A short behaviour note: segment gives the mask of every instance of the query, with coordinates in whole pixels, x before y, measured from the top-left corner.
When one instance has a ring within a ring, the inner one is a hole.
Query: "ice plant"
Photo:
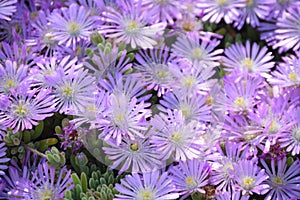
[[[117,145],[113,142],[108,142],[108,144],[112,146],[108,147],[103,147],[105,154],[109,156],[108,158],[113,161],[111,168],[114,169],[118,169],[120,174],[121,173],[128,170],[133,173],[148,172],[154,171],[159,169],[162,167],[162,163],[159,158],[161,154],[156,150],[156,146],[149,142],[148,137],[145,133],[141,133],[146,136],[143,138],[136,137],[135,140],[132,140],[127,137],[124,137],[119,145]]]
[[[287,159],[285,156],[284,158],[278,161],[271,160],[271,166],[268,166],[266,162],[263,160],[260,161],[266,170],[266,174],[270,177],[264,182],[270,186],[270,191],[266,194],[266,199],[295,199],[299,197],[300,195],[300,191],[298,190],[298,186],[300,183],[299,177],[300,173],[300,164],[299,160],[296,160],[292,165],[288,166],[287,165]]]
[[[161,159],[164,160],[171,158],[177,161],[185,161],[188,159],[199,158],[201,153],[199,150],[200,146],[199,139],[197,141],[197,137],[199,134],[199,123],[196,121],[186,121],[182,112],[177,110],[172,111],[168,109],[167,114],[161,113],[153,117],[151,121],[152,129],[150,130],[152,135],[150,138],[150,142],[157,146],[157,150],[161,153]]]
[[[9,160],[11,159],[6,157],[6,153],[7,147],[6,149],[5,144],[4,142],[0,142],[0,175],[4,175],[6,173],[2,170],[5,170],[9,167],[5,164],[9,161],[11,161]]]
[[[11,21],[11,17],[16,10],[16,6],[17,0],[2,0],[0,3],[0,19],[5,20]]]
[[[216,39],[211,39],[209,34],[205,35],[206,36],[201,37],[197,34],[193,33],[187,33],[187,34],[179,36],[176,41],[172,46],[172,51],[174,55],[179,57],[192,63],[195,67],[199,67],[199,68],[203,67],[212,68],[218,66],[219,66],[219,62],[217,62],[220,58],[220,54],[224,51],[221,49],[214,50],[216,46],[220,43],[220,41]]]
[[[133,0],[127,0],[121,3],[122,9],[115,8],[108,6],[103,13],[103,19],[106,23],[100,27],[99,32],[110,38],[115,38],[118,43],[122,41],[126,42],[126,44],[130,44],[132,48],[140,47],[144,49],[149,48],[154,48],[152,47],[158,43],[155,40],[156,35],[162,35],[163,32],[166,25],[165,23],[158,23],[149,25],[149,21],[148,17],[146,13],[142,13],[140,0],[136,5]]]
[[[173,184],[171,179],[169,177],[169,173],[165,172],[161,174],[158,170],[150,173],[144,173],[141,175],[138,174],[126,175],[124,179],[121,180],[121,184],[116,184],[116,189],[121,194],[117,194],[115,200],[131,199],[146,200],[159,200],[172,199],[176,199],[180,196],[175,190],[174,184]]]
[[[207,162],[203,161],[200,161],[196,159],[192,159],[194,160],[188,160],[185,162],[179,162],[179,165],[173,166],[169,171],[171,175],[172,182],[175,184],[176,190],[177,191],[178,191],[180,195],[184,195],[180,199],[185,199],[188,195],[194,192],[206,193],[204,192],[206,191],[202,188],[205,186],[209,183],[209,179],[208,178],[210,174],[210,170],[211,170],[210,166]]]
[[[244,71],[248,71],[249,73],[256,74],[262,74],[270,71],[271,68],[274,67],[275,62],[272,62],[273,57],[271,52],[268,52],[268,51],[267,47],[264,47],[260,48],[258,44],[254,43],[252,44],[248,40],[245,45],[245,46],[241,44],[234,44],[229,47],[224,51],[225,55],[222,60],[223,60],[226,72],[227,71],[231,71],[235,69],[238,69],[243,72]]]
[[[241,190],[243,195],[252,195],[253,193],[260,194],[265,194],[269,189],[269,185],[265,184],[264,181],[268,179],[269,176],[266,174],[265,170],[260,168],[254,160],[241,160],[240,162],[236,163],[233,164],[234,174],[236,182],[236,185],[239,190]]]
[[[21,131],[26,129],[30,130],[34,126],[38,125],[38,121],[44,119],[53,115],[55,110],[56,110],[55,106],[56,104],[54,99],[56,98],[50,93],[53,91],[46,89],[42,89],[39,91],[34,89],[30,90],[25,86],[22,87],[23,91],[19,89],[18,93],[14,93],[14,94],[10,96],[8,106],[6,110],[0,110],[0,125],[14,130],[14,132]]]
[[[72,189],[73,185],[72,184],[71,174],[71,170],[67,170],[64,166],[59,172],[57,177],[56,175],[56,169],[53,167],[47,166],[49,165],[46,162],[39,164],[31,179],[30,186],[28,194],[28,198],[35,199],[60,199],[64,197],[64,191]]]
[[[238,0],[199,0],[198,2],[197,0],[197,5],[199,8],[204,10],[204,15],[202,19],[202,20],[206,21],[218,23],[223,19],[228,24],[232,23],[240,14],[239,8],[244,7],[244,1]]]
[[[67,47],[71,46],[75,50],[77,43],[81,40],[88,39],[94,28],[94,24],[96,21],[95,17],[88,15],[91,13],[86,8],[82,6],[78,6],[77,4],[72,4],[69,8],[65,8],[65,7],[55,11],[50,15],[48,19],[50,23],[50,27],[51,31],[47,34],[55,40],[57,40],[59,45],[66,45]]]
[[[273,48],[278,48],[279,46],[279,52],[281,52],[291,50],[295,51],[300,50],[300,36],[299,31],[300,21],[299,23],[300,15],[300,7],[298,6],[294,7],[290,6],[287,10],[283,12],[282,16],[278,18],[276,25],[277,27],[275,31],[276,42],[273,46]]]

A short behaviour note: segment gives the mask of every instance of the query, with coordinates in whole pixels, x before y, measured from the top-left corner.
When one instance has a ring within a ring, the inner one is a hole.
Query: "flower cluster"
[[[103,0],[1,0],[0,6],[0,198],[13,199],[55,200],[60,199],[127,199],[150,200],[181,199],[270,199],[283,200],[300,198],[300,6],[299,0],[282,1],[278,0],[131,0],[118,1]],[[97,177],[104,168],[108,171],[104,177]],[[114,180],[114,174],[119,174],[122,179]]]

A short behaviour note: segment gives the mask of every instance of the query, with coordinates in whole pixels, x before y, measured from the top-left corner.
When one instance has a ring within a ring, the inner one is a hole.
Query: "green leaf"
[[[77,174],[76,173],[72,173],[71,178],[72,176],[73,183],[76,185],[80,185],[81,183],[81,182]]]
[[[35,134],[31,136],[32,140],[34,140],[39,137],[42,133],[44,129],[44,122],[43,121],[39,121],[39,123],[35,128],[34,130]]]
[[[85,173],[81,173],[81,180],[82,190],[85,194],[87,191],[87,186],[88,188],[87,183],[87,178]]]

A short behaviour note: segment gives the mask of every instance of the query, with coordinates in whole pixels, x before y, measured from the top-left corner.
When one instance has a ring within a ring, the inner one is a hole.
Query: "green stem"
[[[24,148],[44,158],[46,158],[48,157],[44,154],[35,149],[24,143],[21,144],[25,147]]]

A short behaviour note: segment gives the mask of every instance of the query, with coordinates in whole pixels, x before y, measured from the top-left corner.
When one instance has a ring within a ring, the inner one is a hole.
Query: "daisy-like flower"
[[[137,63],[133,67],[139,70],[135,75],[141,79],[145,82],[147,86],[147,90],[153,89],[158,92],[159,97],[167,91],[168,91],[174,81],[174,77],[170,68],[169,63],[173,61],[175,58],[174,56],[170,55],[170,51],[168,47],[163,46],[159,48],[153,49],[149,51],[144,50],[139,52],[136,56]]]
[[[144,49],[151,48],[158,43],[155,40],[156,35],[162,35],[165,28],[166,24],[162,22],[151,25],[147,25],[149,22],[149,12],[146,16],[146,12],[142,12],[140,3],[142,2],[140,0],[137,5],[131,0],[127,0],[122,3],[122,8],[118,9],[113,8],[108,6],[103,13],[104,18],[102,19],[107,23],[101,26],[99,32],[110,38],[115,38],[118,43],[122,41],[126,42],[126,44],[130,44],[132,48],[140,47]]]
[[[94,95],[94,91],[96,91],[96,82],[94,77],[90,75],[87,70],[80,69],[75,73],[65,74],[62,68],[58,68],[58,75],[53,79],[48,82],[53,85],[55,98],[58,104],[57,107],[60,113],[75,114],[84,108],[91,102],[93,101]]]
[[[126,136],[133,140],[135,139],[135,136],[140,136],[138,137],[145,138],[141,131],[147,131],[148,125],[145,119],[151,116],[151,110],[147,109],[148,105],[143,102],[138,103],[136,98],[134,97],[130,99],[127,98],[124,93],[115,93],[110,96],[108,108],[106,112],[105,116],[95,120],[95,127],[101,130],[101,132],[98,137],[107,141],[111,138],[111,139],[116,140],[116,144],[120,145],[123,137]]]
[[[257,139],[260,143],[260,147],[266,154],[270,150],[270,146],[276,144],[279,138],[287,137],[287,132],[291,131],[292,126],[295,124],[295,120],[289,116],[290,111],[288,108],[292,106],[288,101],[289,100],[285,97],[280,96],[269,100],[269,103],[262,102],[257,105],[256,111],[251,111],[248,116],[251,122],[257,125],[257,129],[256,131],[258,134]]]
[[[299,107],[297,108],[292,110],[291,113],[288,114],[288,116],[292,118],[292,121],[294,121],[294,125],[292,126],[290,131],[285,135],[277,140],[279,141],[281,147],[286,148],[286,151],[291,153],[294,157],[294,155],[299,155],[300,153],[300,109]]]
[[[223,79],[224,83],[225,101],[223,100],[221,104],[223,104],[227,111],[231,111],[238,114],[244,114],[248,112],[246,111],[252,110],[255,105],[258,101],[256,98],[257,98],[258,92],[264,85],[264,79],[261,77],[252,77],[247,74],[243,75],[243,77],[239,77],[239,76],[240,75],[232,73],[234,74],[226,75]]]
[[[75,72],[82,67],[82,64],[78,64],[77,62],[77,58],[72,58],[71,60],[70,56],[67,56],[62,59],[61,60],[56,57],[47,58],[47,57],[39,59],[36,63],[36,64],[38,68],[36,69],[32,69],[31,73],[34,78],[33,79],[33,83],[32,85],[41,87],[46,88],[52,87],[54,83],[51,83],[51,80],[55,79],[59,75],[58,68],[62,68],[64,73],[67,74],[71,74]]]
[[[284,52],[290,50],[296,51],[300,50],[300,6],[295,6],[297,7],[290,7],[285,11],[283,12],[282,16],[277,19],[277,23],[276,24],[277,28],[275,31],[276,42],[273,46],[273,48],[278,48],[279,46],[279,53]]]
[[[178,0],[172,1],[174,0],[164,0],[160,1],[154,0],[145,0],[141,2],[143,7],[142,9],[148,12],[151,19],[154,23],[161,22],[166,22],[171,25],[174,24],[174,19],[178,20],[182,18],[182,14],[179,9],[180,7],[181,2]]]
[[[189,94],[200,95],[198,94],[205,95],[206,95],[215,84],[217,84],[217,80],[215,79],[209,79],[214,76],[215,72],[212,68],[204,68],[198,69],[190,65],[186,67],[180,68],[175,64],[169,64],[172,69],[173,75],[175,78],[176,82],[175,83],[177,84],[172,85],[174,89],[175,88],[183,93]]]
[[[247,24],[251,24],[252,27],[256,27],[260,24],[259,19],[265,19],[271,12],[270,7],[271,9],[274,3],[274,0],[247,0],[245,4],[247,5],[239,10],[241,10],[241,11],[239,16],[237,20],[235,21],[234,26],[238,28],[240,30],[243,26],[246,21]]]
[[[210,36],[205,37],[198,37],[200,36],[194,33],[188,33],[185,35],[179,36],[176,41],[172,46],[172,51],[174,55],[179,57],[192,63],[196,67],[206,67],[213,68],[220,65],[221,64],[217,61],[221,58],[220,54],[224,51],[222,49],[214,50],[216,46],[220,43],[220,41],[216,39],[210,39]]]
[[[38,121],[44,119],[53,115],[56,108],[55,107],[56,104],[54,99],[54,95],[51,95],[51,90],[46,89],[42,89],[39,91],[35,90],[29,90],[26,86],[22,86],[22,91],[21,89],[11,95],[9,99],[9,105],[6,110],[0,110],[0,124],[8,128],[12,129],[16,132],[21,130],[22,131],[26,129],[32,129],[32,126],[38,125]]]
[[[64,195],[65,191],[70,190],[72,189],[73,185],[72,186],[71,170],[67,170],[64,166],[59,172],[57,177],[56,175],[56,171],[54,167],[52,167],[48,166],[47,162],[42,162],[44,163],[39,164],[36,170],[33,174],[29,187],[29,191],[27,195],[29,199],[60,199],[64,198]]]
[[[18,65],[16,61],[7,60],[6,59],[4,67],[0,62],[0,92],[2,92],[6,94],[10,94],[12,89],[13,90],[17,90],[17,88],[24,84],[29,82],[28,67],[27,65]]]
[[[199,158],[200,154],[201,154],[199,141],[196,136],[199,136],[199,123],[196,121],[187,122],[183,116],[182,112],[176,110],[173,112],[168,110],[167,114],[160,113],[160,114],[154,116],[151,121],[152,129],[150,130],[151,132],[150,142],[157,146],[157,151],[161,152],[161,159],[166,160],[172,158],[177,161],[184,161],[188,159]]]
[[[275,30],[275,34],[276,42],[273,46],[273,48],[278,48],[279,46],[279,53],[290,50],[296,51],[300,50],[300,21],[299,23],[300,15],[300,6],[295,6],[297,7],[290,7],[285,11],[281,14],[283,15],[277,19],[277,24],[276,22],[277,29]]]
[[[297,199],[300,195],[299,187],[300,181],[299,176],[300,178],[300,163],[298,159],[290,166],[288,167],[286,162],[287,160],[285,156],[283,159],[277,161],[273,160],[271,162],[271,166],[268,166],[266,162],[263,160],[260,161],[266,170],[266,174],[270,177],[264,182],[270,186],[270,190],[267,194],[265,198],[266,200],[277,199]]]
[[[196,159],[192,159],[194,160],[188,160],[185,162],[179,162],[179,165],[171,167],[169,171],[171,175],[172,182],[174,183],[176,187],[176,191],[178,191],[180,195],[184,195],[179,199],[186,199],[187,196],[194,192],[196,192],[205,193],[204,186],[208,185],[209,181],[208,177],[210,173],[210,166],[207,162],[203,161],[200,161]]]
[[[124,50],[120,52],[117,46],[113,46],[110,52],[106,52],[104,48],[103,50],[99,48],[99,52],[93,54],[93,56],[90,60],[89,58],[85,59],[84,66],[91,70],[94,75],[99,79],[100,78],[104,78],[109,73],[113,75],[117,73],[121,73],[122,74],[132,66],[131,62],[129,64],[130,58],[126,56],[128,51]]]
[[[244,196],[240,194],[242,193],[238,192],[234,191],[235,192],[224,191],[226,192],[222,192],[215,195],[216,200],[230,200],[228,199],[235,200],[248,200],[249,198],[249,196]]]
[[[264,183],[264,181],[268,179],[270,177],[266,174],[265,170],[260,168],[254,160],[242,160],[237,163],[233,163],[233,172],[235,179],[237,183],[236,184],[237,188],[242,191],[242,194],[248,196],[248,195],[252,195],[253,193],[260,194],[258,195],[264,194],[269,191],[269,185]]]
[[[145,82],[141,81],[135,76],[131,74],[123,76],[121,73],[117,73],[113,74],[108,72],[107,76],[107,80],[105,79],[99,79],[99,84],[100,88],[111,94],[113,94],[118,95],[122,93],[123,94],[125,98],[124,100],[128,102],[129,102],[132,97],[137,98],[137,102],[146,101],[153,95],[149,94],[145,94],[146,90],[145,88],[146,86]]]
[[[219,144],[216,145],[219,156],[214,160],[213,168],[214,168],[211,175],[210,181],[212,185],[216,185],[216,189],[222,191],[231,191],[233,188],[235,182],[234,178],[231,173],[232,169],[234,171],[233,164],[246,157],[242,154],[242,145],[238,143],[226,141],[226,143],[224,143],[225,148],[224,152]]]
[[[211,119],[211,108],[210,106],[206,104],[206,97],[201,95],[191,95],[183,93],[179,91],[173,91],[175,92],[170,92],[164,95],[162,100],[160,100],[160,105],[158,105],[158,109],[166,113],[170,110],[177,110],[181,112],[185,119],[185,120],[189,122],[194,120],[204,122],[210,121]]]
[[[19,1],[15,0],[2,0],[0,3],[0,19],[5,20],[11,21],[10,20],[12,19],[10,18],[16,10],[16,3]]]
[[[5,170],[9,167],[4,163],[8,163],[6,162],[10,161],[10,158],[6,158],[5,155],[6,157],[6,153],[7,147],[6,149],[5,144],[4,142],[0,142],[0,175],[4,175],[5,173],[5,172],[1,170]],[[0,133],[2,136],[1,132],[2,132],[0,129]]]
[[[238,8],[244,7],[244,1],[242,0],[198,0],[197,2],[197,6],[201,9],[203,9],[204,15],[202,19],[204,21],[208,21],[212,23],[219,23],[223,18],[225,22],[225,23],[229,24],[236,20],[237,18],[240,14],[240,12]]]
[[[281,58],[285,61],[284,63],[280,63],[276,66],[276,70],[271,72],[272,76],[268,78],[268,82],[272,84],[273,85],[277,85],[285,87],[296,86],[300,85],[300,52],[298,52],[296,56],[285,57]]]
[[[225,56],[222,58],[224,67],[225,66],[225,71],[233,71],[234,69],[238,69],[242,72],[247,71],[252,74],[259,74],[263,75],[263,73],[269,72],[272,67],[274,67],[275,63],[271,61],[273,58],[272,53],[268,51],[267,47],[264,47],[260,48],[258,44],[254,43],[251,46],[250,41],[247,41],[245,46],[241,44],[236,44],[232,45],[226,49],[225,50]]]
[[[88,39],[94,28],[94,25],[96,21],[95,17],[90,16],[90,12],[86,8],[82,6],[78,6],[77,4],[73,4],[68,8],[61,8],[60,10],[56,10],[52,12],[48,19],[49,20],[51,32],[47,34],[50,38],[51,36],[53,40],[57,40],[59,45],[64,44],[68,47],[70,46],[75,50],[77,42],[84,39]]]
[[[126,175],[124,179],[121,179],[121,184],[116,184],[116,190],[121,194],[116,194],[115,200],[133,199],[142,200],[156,200],[177,199],[180,195],[175,191],[175,187],[167,172],[162,173],[162,175],[159,171],[155,171],[150,173],[143,173],[142,176],[138,174]]]
[[[134,140],[124,137],[120,145],[117,145],[113,142],[108,142],[112,147],[102,147],[106,155],[109,155],[109,159],[114,161],[111,169],[117,168],[120,174],[121,173],[127,170],[131,171],[133,173],[137,173],[141,172],[143,173],[158,170],[163,165],[159,159],[161,153],[157,150],[155,145],[151,144],[146,135],[146,138],[140,138],[138,137]],[[144,135],[146,133],[141,133]]]

